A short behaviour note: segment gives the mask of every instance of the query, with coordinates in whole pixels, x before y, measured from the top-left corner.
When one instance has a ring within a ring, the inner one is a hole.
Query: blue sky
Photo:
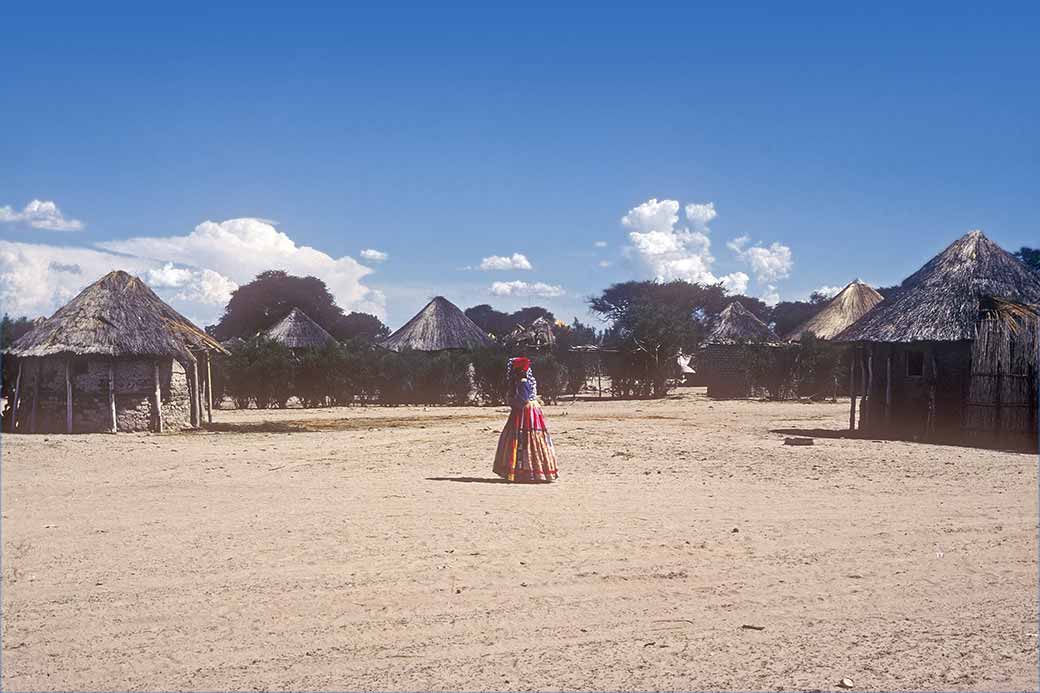
[[[120,266],[140,274],[197,322],[213,322],[228,291],[268,265],[322,276],[345,307],[378,312],[396,328],[436,293],[465,307],[486,301],[505,310],[536,302],[566,318],[588,318],[584,298],[613,282],[654,276],[723,279],[753,295],[790,300],[858,277],[875,284],[896,283],[961,234],[978,227],[1006,248],[1040,244],[1040,41],[1040,8],[1028,4],[840,7],[840,3],[798,5],[570,7],[309,7],[212,9],[184,4],[145,14],[131,5],[5,6],[0,58],[0,299],[9,313],[48,313],[105,270]],[[479,270],[484,258],[522,254],[533,269]],[[361,257],[364,248],[387,253],[382,263]]]

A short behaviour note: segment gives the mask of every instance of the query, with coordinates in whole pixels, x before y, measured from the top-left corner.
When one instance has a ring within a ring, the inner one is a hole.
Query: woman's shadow
[[[427,477],[426,480],[433,481],[444,481],[466,483],[487,483],[491,484],[510,483],[507,479],[497,477],[493,478],[472,477],[465,476],[461,477]]]

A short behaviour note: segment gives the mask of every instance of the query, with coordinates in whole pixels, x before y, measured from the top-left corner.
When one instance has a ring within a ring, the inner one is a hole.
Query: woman
[[[555,453],[537,397],[537,385],[528,358],[519,357],[508,360],[508,388],[511,410],[507,424],[501,432],[493,469],[496,474],[510,481],[523,482],[550,482],[558,477]]]

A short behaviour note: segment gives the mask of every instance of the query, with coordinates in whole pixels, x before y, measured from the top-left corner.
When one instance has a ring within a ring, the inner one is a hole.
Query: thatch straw
[[[733,301],[721,313],[705,341],[706,344],[768,343],[775,343],[780,341],[772,329],[739,302]]]
[[[328,332],[298,308],[294,307],[287,316],[263,333],[263,337],[279,343],[290,349],[321,348],[336,343],[336,339]]]
[[[384,348],[395,351],[410,349],[420,351],[462,350],[491,345],[492,341],[481,329],[456,306],[446,299],[438,296],[431,301],[414,317],[380,344]]]
[[[1040,303],[1040,276],[986,237],[981,231],[972,231],[956,241],[903,282],[898,296],[891,302],[886,301],[836,337],[837,341],[864,342],[960,341],[975,339],[981,301],[988,296],[1019,303]]]
[[[113,271],[87,287],[52,316],[15,342],[7,353],[21,357],[41,357],[61,354],[119,356],[169,356],[192,360],[191,350],[209,350],[226,353],[221,345],[159,298],[143,281],[122,271]]]
[[[786,338],[793,341],[800,341],[801,335],[809,331],[821,339],[831,339],[856,322],[883,300],[882,295],[868,285],[857,279],[850,283],[840,292],[817,314],[788,334]]]

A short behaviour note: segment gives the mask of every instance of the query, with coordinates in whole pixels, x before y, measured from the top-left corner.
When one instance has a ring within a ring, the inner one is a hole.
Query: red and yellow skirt
[[[506,425],[501,432],[493,468],[494,473],[510,481],[523,482],[547,482],[558,478],[557,463],[552,440],[547,428],[541,409],[537,402],[531,401],[522,408],[516,407],[512,409]]]

